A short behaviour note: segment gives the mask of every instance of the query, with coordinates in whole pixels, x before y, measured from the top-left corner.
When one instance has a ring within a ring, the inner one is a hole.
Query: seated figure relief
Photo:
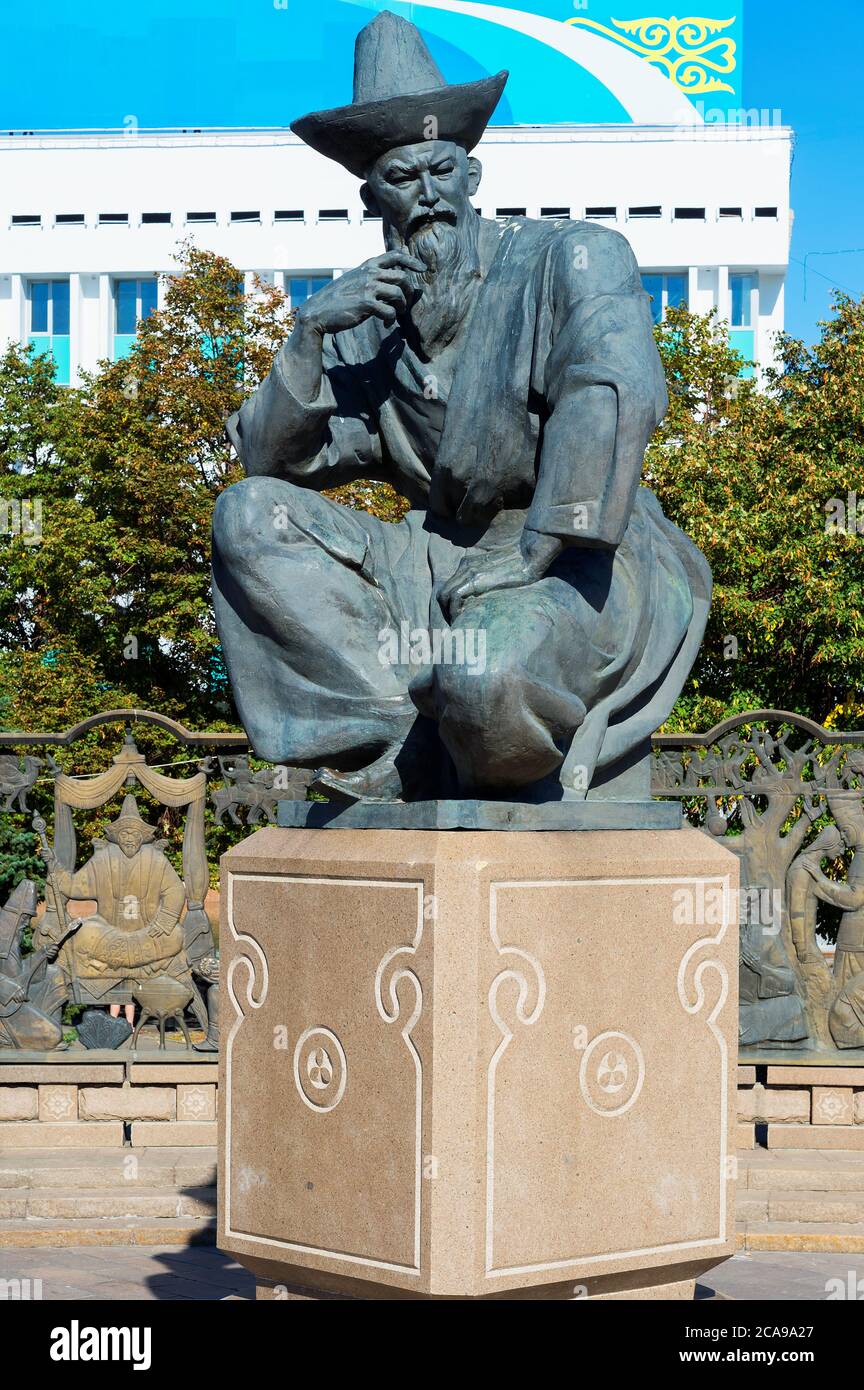
[[[95,840],[93,855],[80,869],[72,872],[59,864],[51,848],[43,846],[42,852],[57,887],[65,899],[97,901],[97,911],[84,918],[79,929],[61,946],[58,961],[78,1002],[100,1003],[119,991],[131,995],[132,986],[162,973],[183,977],[189,970],[180,918],[187,898],[183,882],[165,855],[163,842],[156,841],[157,831],[142,820],[132,794],[125,797],[121,813],[105,832],[105,840]]]

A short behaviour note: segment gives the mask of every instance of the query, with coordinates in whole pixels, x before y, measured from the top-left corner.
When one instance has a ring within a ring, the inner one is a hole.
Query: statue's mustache
[[[417,214],[410,220],[405,232],[406,238],[410,238],[420,231],[432,226],[439,221],[455,227],[457,223],[457,215],[452,209],[446,208],[440,209],[430,209]]]

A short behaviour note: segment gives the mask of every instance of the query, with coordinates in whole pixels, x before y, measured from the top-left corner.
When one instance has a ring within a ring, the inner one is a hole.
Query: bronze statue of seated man
[[[227,426],[248,477],[218,498],[213,527],[214,598],[217,623],[240,716],[260,757],[318,769],[316,785],[337,798],[386,800],[511,794],[517,800],[648,797],[648,740],[672,707],[699,647],[708,611],[711,576],[704,558],[639,482],[644,452],[668,399],[637,263],[628,242],[614,230],[585,222],[484,219],[472,206],[482,169],[472,154],[503,89],[507,73],[456,86],[446,84],[414,25],[383,11],[357,37],[353,103],[296,120],[295,133],[361,178],[364,205],[382,218],[386,251],[339,277],[298,307],[294,328],[265,381]],[[392,525],[321,496],[321,491],[364,476],[391,482],[411,503],[404,521]]]

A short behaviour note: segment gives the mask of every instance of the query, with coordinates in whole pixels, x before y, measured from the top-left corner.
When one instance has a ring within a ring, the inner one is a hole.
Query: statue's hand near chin
[[[524,530],[518,544],[471,553],[465,556],[454,574],[438,593],[444,615],[453,623],[468,600],[492,591],[520,587],[542,578],[563,547],[558,538]]]

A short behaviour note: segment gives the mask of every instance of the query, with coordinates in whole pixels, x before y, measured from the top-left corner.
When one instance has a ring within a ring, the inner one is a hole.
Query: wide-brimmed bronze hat
[[[290,123],[292,131],[320,153],[336,161],[362,179],[381,154],[400,146],[436,139],[453,141],[469,151],[480,141],[509,75],[507,71],[469,83],[447,84],[415,25],[385,10],[361,30],[355,42],[353,102],[349,105],[307,114]]]

